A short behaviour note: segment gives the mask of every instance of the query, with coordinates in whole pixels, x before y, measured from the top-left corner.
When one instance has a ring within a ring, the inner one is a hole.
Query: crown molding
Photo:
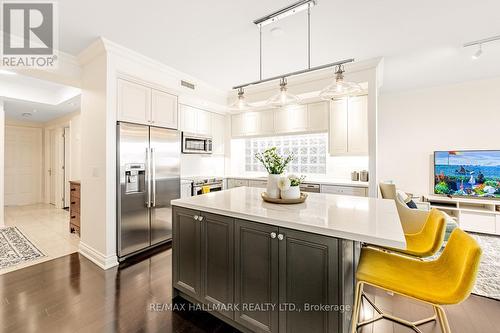
[[[94,59],[99,56],[105,53],[106,53],[106,49],[104,39],[101,37],[99,37],[94,41],[86,48],[77,55],[77,59],[79,64],[83,67],[89,63]]]

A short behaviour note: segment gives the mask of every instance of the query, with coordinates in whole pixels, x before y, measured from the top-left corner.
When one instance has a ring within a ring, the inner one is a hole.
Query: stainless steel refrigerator
[[[180,198],[180,155],[181,151],[180,132],[173,130],[142,125],[119,122],[117,126],[117,185],[117,238],[118,256],[121,261],[129,256],[169,241],[172,237],[172,216],[170,200]]]

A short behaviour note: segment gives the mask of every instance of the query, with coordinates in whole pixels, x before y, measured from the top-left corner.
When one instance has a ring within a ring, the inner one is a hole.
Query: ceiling
[[[79,95],[57,105],[53,105],[28,101],[6,98],[4,100],[4,105],[5,115],[7,119],[19,121],[26,121],[44,123],[64,116],[80,109],[80,95]]]
[[[383,0],[374,1],[358,0],[318,0],[318,5],[312,9],[312,66],[352,57],[363,60],[381,56],[385,57],[384,91],[393,91],[468,80],[500,75],[499,57],[500,53],[500,41],[484,46],[484,56],[473,62],[470,57],[475,49],[463,49],[462,45],[467,42],[500,34],[500,2],[496,0],[425,0],[417,1]],[[128,0],[66,0],[59,2],[60,47],[63,51],[76,55],[100,35],[104,37],[201,79],[219,88],[227,89],[236,84],[258,79],[259,62],[258,31],[252,20],[294,2],[294,0],[251,0],[186,1],[156,0],[139,2]],[[263,77],[306,67],[306,15],[302,13],[279,22],[281,33],[270,34],[271,25],[264,30]]]
[[[22,74],[9,75],[0,72],[0,97],[4,102],[4,107],[5,113],[8,118],[21,121],[46,122],[63,116],[80,109],[80,101],[81,89],[44,80],[42,80]],[[23,113],[28,113],[32,116],[23,115]]]

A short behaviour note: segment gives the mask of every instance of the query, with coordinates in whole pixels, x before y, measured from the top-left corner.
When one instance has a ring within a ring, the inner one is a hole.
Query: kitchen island
[[[173,211],[173,280],[174,296],[178,295],[195,304],[199,304],[215,316],[244,332],[348,332],[354,295],[355,278],[354,274],[361,243],[400,248],[406,248],[405,239],[394,201],[379,199],[311,193],[305,203],[294,205],[278,205],[262,202],[260,188],[239,187],[234,189],[187,198],[172,201]]]

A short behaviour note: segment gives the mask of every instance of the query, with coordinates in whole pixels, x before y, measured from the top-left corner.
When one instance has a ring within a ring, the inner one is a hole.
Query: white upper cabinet
[[[225,116],[216,113],[212,113],[211,116],[212,126],[211,124],[212,134],[213,154],[224,154],[225,144]]]
[[[368,154],[368,137],[367,96],[358,96],[349,98],[348,107],[348,126],[347,130],[348,136],[348,151],[352,154],[359,154],[364,155]]]
[[[235,115],[232,115],[232,137],[253,136],[271,134],[273,134],[274,130],[274,116],[272,110],[267,110],[265,111],[260,111],[243,113]]]
[[[330,155],[346,154],[348,152],[347,139],[348,138],[347,131],[347,99],[341,99],[332,101],[330,107],[330,120],[329,141],[329,145]]]
[[[273,110],[265,110],[267,111],[262,111],[259,113],[260,117],[260,131],[258,131],[264,135],[268,134],[272,134],[275,130],[275,123],[274,114]]]
[[[159,126],[168,128],[177,129],[178,127],[178,109],[177,96],[167,93],[153,89],[151,94],[152,98],[151,118],[152,122],[155,126]]]
[[[120,79],[118,79],[118,97],[117,101],[118,105],[118,120],[144,124],[150,124],[151,102],[151,89],[148,87]]]
[[[212,125],[211,112],[210,112],[186,105],[182,104],[180,106],[180,126],[182,131],[187,132],[192,134],[196,134],[206,136],[212,136]]]
[[[196,134],[197,128],[197,109],[186,105],[181,104],[180,107],[180,127],[182,131],[190,133]]]
[[[321,132],[322,131],[328,131],[329,109],[329,102],[320,102],[307,105],[308,117],[308,130],[311,131]]]
[[[196,114],[197,114],[197,127],[196,133],[202,135],[211,136],[212,134],[212,117],[211,119],[212,113],[210,112],[198,109]]]
[[[366,155],[368,152],[368,137],[367,133],[368,129],[367,108],[367,96],[356,96],[330,102],[330,119],[329,142],[329,147],[330,155]]]
[[[293,106],[277,109],[249,112],[233,115],[231,119],[232,127],[232,137],[258,136],[308,132],[326,132],[328,128],[329,107],[327,102],[319,102],[306,105]]]
[[[237,114],[231,116],[231,136],[234,137],[240,137],[245,135],[244,116],[246,114]]]
[[[118,79],[117,85],[118,89],[117,103],[118,113],[117,117],[119,121],[124,121],[141,124],[152,125],[174,129],[178,129],[178,119],[177,96],[136,83],[122,79]]]
[[[282,133],[299,132],[306,131],[308,127],[308,113],[306,105],[298,105],[300,106],[287,107],[276,110],[274,114],[275,130],[278,133]]]

